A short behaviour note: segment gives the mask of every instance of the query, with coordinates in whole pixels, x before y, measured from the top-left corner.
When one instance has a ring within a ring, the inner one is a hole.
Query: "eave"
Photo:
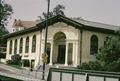
[[[52,25],[58,22],[63,22],[67,24],[68,25],[70,25],[78,29],[86,30],[91,31],[104,33],[111,34],[115,34],[115,30],[105,29],[106,28],[93,27],[85,25],[71,19],[61,15],[58,15],[53,17],[48,19],[48,26]],[[46,28],[46,20],[38,24],[34,27],[29,28],[24,30],[12,33],[4,36],[4,38],[7,38],[5,39],[12,37],[22,35],[33,32],[38,31],[42,31],[42,29]]]

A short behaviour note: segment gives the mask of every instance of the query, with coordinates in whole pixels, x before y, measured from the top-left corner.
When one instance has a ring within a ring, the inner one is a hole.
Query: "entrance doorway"
[[[66,63],[65,62],[65,45],[59,45],[58,48],[58,54],[57,63],[62,64]]]
[[[57,32],[54,36],[54,50],[55,56],[54,54],[55,59],[54,57],[55,61],[53,62],[60,64],[64,64],[65,62],[65,58],[66,44],[66,35],[62,32]]]

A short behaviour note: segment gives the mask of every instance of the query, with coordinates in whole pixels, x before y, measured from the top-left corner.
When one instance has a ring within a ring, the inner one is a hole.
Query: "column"
[[[73,43],[73,52],[72,57],[73,65],[75,65],[75,53],[76,55],[75,50],[75,43]]]
[[[12,40],[12,55],[14,55],[14,47],[15,43],[14,45],[15,41],[16,40]]]
[[[52,62],[53,58],[52,60],[53,54],[53,42],[52,40],[51,45],[50,56],[50,61],[49,65],[52,65]]]
[[[20,45],[20,39],[17,39],[17,54],[19,54],[19,51],[20,47],[19,49]]]
[[[69,43],[67,41],[66,43],[66,47],[65,58],[65,66],[68,66],[68,47]]]
[[[78,42],[76,42],[76,47],[75,45],[76,49],[75,52],[76,50],[75,57],[75,66],[79,65],[77,64],[78,56]]]

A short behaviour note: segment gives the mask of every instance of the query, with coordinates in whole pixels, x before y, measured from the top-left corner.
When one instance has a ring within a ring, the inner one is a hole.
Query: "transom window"
[[[90,54],[92,55],[97,53],[98,51],[98,37],[96,35],[92,35],[91,37],[90,44]]]

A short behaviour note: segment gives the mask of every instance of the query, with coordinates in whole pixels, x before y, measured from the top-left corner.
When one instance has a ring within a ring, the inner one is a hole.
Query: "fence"
[[[120,73],[116,72],[109,72],[97,71],[83,70],[73,69],[69,69],[65,68],[67,69],[59,68],[50,68],[47,81],[120,81]]]

